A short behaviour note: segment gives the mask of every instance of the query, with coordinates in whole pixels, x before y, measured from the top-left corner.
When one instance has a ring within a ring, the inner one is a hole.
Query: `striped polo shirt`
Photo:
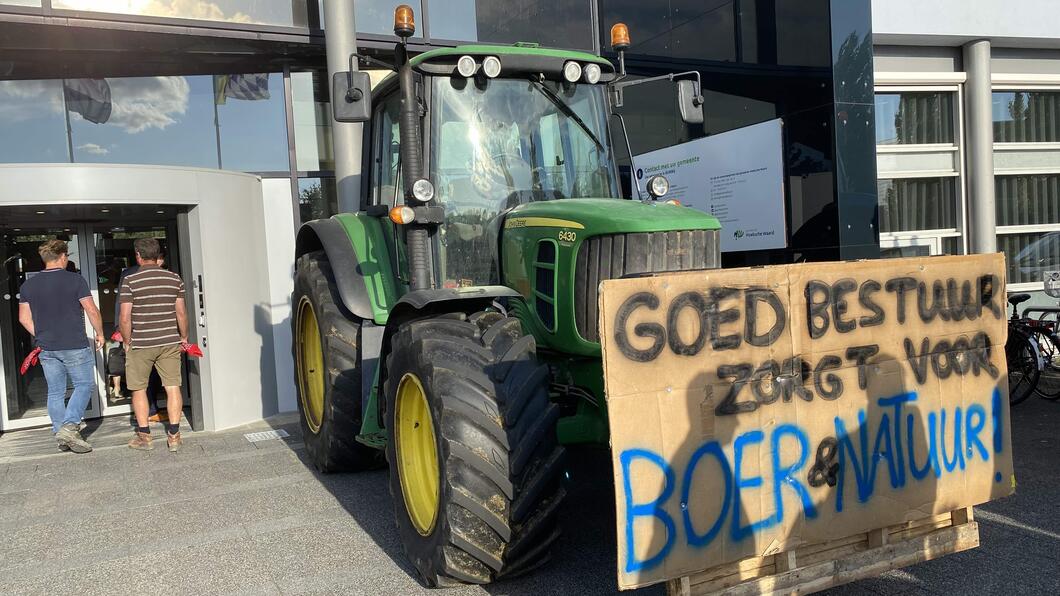
[[[132,303],[132,327],[131,348],[148,348],[172,345],[181,342],[177,324],[175,303],[178,298],[183,298],[185,294],[184,284],[178,275],[154,265],[144,265],[136,272],[125,276],[120,287],[120,303]]]

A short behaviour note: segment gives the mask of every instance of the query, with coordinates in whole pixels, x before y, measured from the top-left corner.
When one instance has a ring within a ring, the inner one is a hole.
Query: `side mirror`
[[[371,109],[371,81],[367,72],[356,71],[352,72],[337,72],[333,75],[331,101],[334,119],[339,122],[365,122],[370,119]]]
[[[703,107],[704,101],[702,96],[697,93],[696,84],[691,80],[676,80],[678,95],[678,109],[684,122],[690,124],[700,124],[704,122],[704,116]]]

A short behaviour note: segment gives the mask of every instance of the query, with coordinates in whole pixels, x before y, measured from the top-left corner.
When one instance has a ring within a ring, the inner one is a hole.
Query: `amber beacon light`
[[[410,6],[403,4],[396,7],[394,15],[394,33],[401,38],[406,38],[412,36],[415,32],[414,11]]]
[[[627,25],[623,23],[616,23],[611,29],[611,45],[614,50],[621,51],[628,49],[631,43],[629,32]]]

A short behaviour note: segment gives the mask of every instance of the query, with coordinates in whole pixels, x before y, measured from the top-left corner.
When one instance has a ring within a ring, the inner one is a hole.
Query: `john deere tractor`
[[[364,72],[336,73],[332,97],[336,120],[364,122],[364,180],[361,210],[307,223],[298,231],[293,324],[299,405],[307,455],[321,472],[372,469],[388,463],[396,521],[406,553],[428,586],[487,582],[527,571],[544,562],[558,534],[556,514],[563,496],[564,445],[608,442],[598,325],[598,284],[606,279],[719,266],[719,222],[709,215],[665,200],[666,179],[631,180],[631,199],[623,199],[612,140],[625,140],[624,126],[608,128],[625,86],[646,80],[625,80],[622,53],[630,41],[624,24],[611,31],[620,67],[594,54],[540,48],[533,44],[464,46],[430,51],[410,58],[403,42],[395,47],[394,74],[372,89]],[[700,87],[694,73],[657,77],[675,81],[679,106],[686,121],[702,122]],[[403,5],[396,10],[395,31],[403,40],[414,32],[412,10]]]

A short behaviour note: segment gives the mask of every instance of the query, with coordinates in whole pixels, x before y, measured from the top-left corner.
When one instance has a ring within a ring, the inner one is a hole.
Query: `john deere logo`
[[[742,230],[736,230],[734,233],[734,238],[742,238],[744,235],[744,231]]]

